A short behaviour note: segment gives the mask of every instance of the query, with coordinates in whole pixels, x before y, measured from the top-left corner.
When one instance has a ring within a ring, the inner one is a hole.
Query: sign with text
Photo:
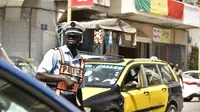
[[[171,43],[171,30],[167,29],[155,28],[153,28],[153,41],[156,42],[167,43]]]
[[[72,0],[72,7],[76,7],[89,6],[93,6],[94,5],[93,0]]]
[[[41,24],[41,30],[47,30],[47,24]]]

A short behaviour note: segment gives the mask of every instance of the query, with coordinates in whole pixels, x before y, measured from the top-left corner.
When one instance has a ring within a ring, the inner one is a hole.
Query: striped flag
[[[149,13],[153,15],[164,16],[166,16],[180,20],[183,20],[184,8],[184,4],[180,2],[173,0],[135,0],[135,5],[137,10]]]

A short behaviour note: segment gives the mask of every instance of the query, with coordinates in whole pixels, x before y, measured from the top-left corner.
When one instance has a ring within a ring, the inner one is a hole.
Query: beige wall
[[[121,6],[122,3],[121,0],[110,0],[110,7],[108,13],[108,15],[113,14],[121,14],[122,7]]]
[[[174,43],[173,44],[187,45],[186,44],[186,40],[187,40],[185,35],[185,31],[180,29],[175,29],[175,31],[174,36],[175,34],[174,39]]]
[[[136,13],[137,11],[135,7],[135,0],[110,0],[110,6],[109,10],[108,15],[112,15],[125,14],[132,13]]]
[[[21,18],[21,8],[5,8],[5,21],[14,22],[20,22]]]
[[[132,26],[136,28],[138,33],[137,34],[138,36],[152,38],[152,31],[153,25],[151,24],[146,23],[142,23],[131,21],[125,21],[128,23]]]

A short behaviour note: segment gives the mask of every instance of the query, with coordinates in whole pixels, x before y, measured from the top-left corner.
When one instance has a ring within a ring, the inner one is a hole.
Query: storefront
[[[132,26],[134,26],[137,30],[137,44],[136,48],[138,52],[137,53],[140,58],[148,58],[152,56],[156,56],[160,59],[164,60],[169,63],[179,64],[182,69],[187,69],[187,36],[185,30],[172,28],[168,27],[161,26],[147,23],[143,23],[132,21],[125,21],[128,23]]]
[[[87,29],[84,35],[83,43],[81,44],[79,48],[81,51],[85,51],[90,52],[96,55],[103,55],[107,54],[118,55],[123,56],[129,58],[148,58],[152,56],[156,56],[160,59],[167,61],[169,63],[171,62],[175,64],[179,64],[183,68],[187,68],[187,56],[185,55],[187,51],[186,44],[187,46],[187,37],[185,34],[185,30],[177,29],[166,27],[145,23],[140,23],[132,21],[125,21],[118,19],[106,19],[102,20],[98,20],[87,22],[81,22]],[[137,28],[137,33],[135,32]]]
[[[153,44],[154,55],[158,57],[160,59],[164,60],[168,62],[170,62],[170,46],[172,42],[172,40],[171,29],[162,28],[154,27],[153,28],[152,32],[153,34],[153,40],[154,46]]]
[[[87,29],[84,35],[83,43],[80,45],[79,50],[83,51],[90,52],[96,55],[112,55],[128,57],[133,58],[137,56],[137,53],[134,53],[137,51],[136,46],[137,46],[136,39],[136,29],[125,22],[123,20],[115,18],[111,18],[113,19],[108,19],[98,20],[86,22],[81,22]]]
[[[185,69],[187,65],[186,57],[188,57],[185,55],[186,51],[186,44],[187,44],[186,40],[185,31],[183,30],[177,29],[163,28],[153,27],[153,51],[154,55],[158,57],[160,59],[167,61],[169,63],[179,64],[179,66],[183,69]]]

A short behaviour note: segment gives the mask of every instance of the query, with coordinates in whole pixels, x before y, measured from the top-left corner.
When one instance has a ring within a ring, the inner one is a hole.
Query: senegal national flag
[[[183,19],[184,9],[184,4],[180,2],[178,2],[174,0],[135,0],[135,5],[137,10],[142,11],[155,15],[162,16],[166,16],[177,19],[181,20]]]
[[[168,0],[135,0],[136,9],[141,10],[139,11],[143,11],[156,15],[167,16],[168,14]]]

